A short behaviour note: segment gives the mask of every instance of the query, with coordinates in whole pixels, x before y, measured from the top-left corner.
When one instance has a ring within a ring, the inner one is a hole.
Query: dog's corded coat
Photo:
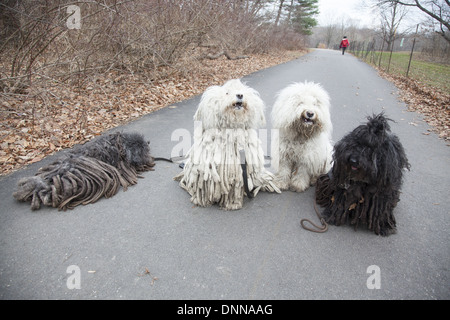
[[[376,234],[386,236],[396,231],[396,222],[393,211],[400,199],[400,192],[403,181],[403,171],[410,167],[405,151],[398,137],[390,132],[389,120],[382,113],[368,118],[367,124],[359,126],[340,140],[334,147],[333,166],[330,172],[319,177],[316,186],[316,203],[325,208],[322,214],[328,223],[338,225],[349,223],[354,226],[365,225]]]
[[[118,132],[101,137],[75,148],[63,157],[50,164],[39,169],[35,176],[22,178],[18,183],[17,190],[12,194],[17,200],[26,202],[31,201],[31,210],[37,210],[43,205],[55,207],[61,210],[71,209],[78,205],[92,203],[103,197],[109,198],[116,194],[121,186],[125,191],[128,186],[136,184],[139,176],[139,172],[151,170],[154,165],[153,159],[150,155],[150,147],[141,134],[131,133],[122,133]]]
[[[206,207],[216,203],[225,210],[234,210],[242,208],[245,194],[245,178],[252,196],[256,196],[259,191],[280,192],[278,188],[273,182],[273,175],[265,169],[263,150],[256,129],[265,124],[264,105],[257,91],[245,85],[239,79],[229,81],[222,86],[213,86],[208,88],[203,95],[193,119],[199,123],[194,130],[194,142],[189,152],[183,171],[173,179],[180,181],[179,185],[190,194],[192,203],[199,206]],[[243,178],[242,164],[244,164],[247,172]]]

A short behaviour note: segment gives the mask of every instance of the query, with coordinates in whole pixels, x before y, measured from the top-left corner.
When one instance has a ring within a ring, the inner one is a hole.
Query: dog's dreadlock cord
[[[241,166],[243,174],[244,188],[244,190],[247,195],[250,199],[254,197],[253,192],[253,190],[249,190],[247,172],[247,163],[245,159],[245,155],[242,151],[241,156]],[[155,161],[164,161],[174,163],[174,158],[169,158],[171,159],[161,157],[157,157],[152,159]],[[180,163],[179,167],[183,169],[184,167],[184,163]],[[185,158],[183,157],[177,157],[180,158]]]
[[[168,159],[170,158],[157,157],[152,159],[155,161],[164,161],[173,163],[174,162],[172,158]]]

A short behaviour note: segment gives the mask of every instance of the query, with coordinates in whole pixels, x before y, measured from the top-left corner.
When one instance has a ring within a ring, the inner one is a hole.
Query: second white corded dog
[[[295,83],[280,91],[273,107],[272,114],[272,127],[279,130],[279,150],[272,155],[274,168],[278,167],[275,181],[281,190],[288,190],[302,192],[315,183],[320,175],[327,172],[331,168],[332,154],[331,134],[332,126],[329,108],[330,104],[329,94],[318,84],[311,82]]]

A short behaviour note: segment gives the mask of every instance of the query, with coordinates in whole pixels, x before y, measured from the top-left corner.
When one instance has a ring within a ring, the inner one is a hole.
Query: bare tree
[[[278,26],[281,16],[283,9],[284,1],[286,0],[280,0],[280,2],[278,8],[275,22],[275,26]]]
[[[398,28],[402,21],[405,17],[407,13],[406,8],[399,5],[397,1],[391,0],[377,0],[374,6],[378,10],[381,22],[381,28],[383,35],[383,37],[387,44],[387,51],[391,50]]]
[[[437,22],[439,26],[439,30],[435,31],[439,34],[450,43],[450,0],[425,0],[421,1],[417,0],[383,0],[385,1],[380,2],[386,2],[395,3],[407,7],[413,7],[417,8]]]

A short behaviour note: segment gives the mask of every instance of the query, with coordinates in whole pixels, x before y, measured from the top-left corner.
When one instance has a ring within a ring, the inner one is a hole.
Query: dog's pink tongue
[[[357,171],[358,169],[358,168],[353,166],[350,168],[354,171]]]

